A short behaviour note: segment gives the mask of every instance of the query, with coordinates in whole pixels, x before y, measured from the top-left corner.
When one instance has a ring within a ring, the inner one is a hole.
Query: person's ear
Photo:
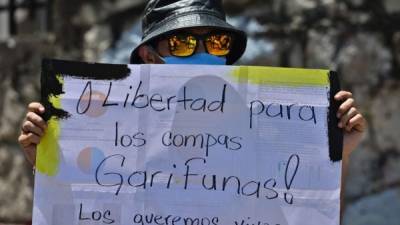
[[[148,46],[144,45],[143,45],[139,47],[138,53],[141,58],[145,64],[163,64],[164,62],[158,54]]]

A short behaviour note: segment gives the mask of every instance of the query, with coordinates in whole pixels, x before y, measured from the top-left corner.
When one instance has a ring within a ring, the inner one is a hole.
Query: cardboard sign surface
[[[147,65],[123,65],[93,64],[55,60],[44,60],[42,71],[42,101],[46,109],[45,118],[48,122],[48,130],[37,149],[33,220],[34,225],[122,224],[245,225],[249,224],[288,225],[339,224],[342,133],[337,127],[336,113],[338,105],[331,98],[339,90],[336,74],[326,70],[295,69],[266,67]]]

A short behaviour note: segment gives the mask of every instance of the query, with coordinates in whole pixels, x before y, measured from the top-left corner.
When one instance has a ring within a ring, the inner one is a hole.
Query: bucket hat
[[[246,48],[247,41],[247,37],[245,33],[226,22],[226,16],[222,6],[222,0],[150,0],[145,8],[142,23],[142,31],[143,33],[141,43],[131,52],[130,63],[135,64],[139,64],[144,63],[138,54],[139,47],[152,41],[163,35],[179,30],[187,28],[206,27],[217,30],[223,30],[233,34],[233,41],[230,53],[226,56],[228,65],[235,63],[243,54]]]

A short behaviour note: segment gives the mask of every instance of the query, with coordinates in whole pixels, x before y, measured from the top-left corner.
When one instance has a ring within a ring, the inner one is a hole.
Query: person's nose
[[[194,53],[202,53],[206,52],[206,47],[204,46],[204,42],[203,40],[199,40],[198,42],[198,46],[196,52]]]

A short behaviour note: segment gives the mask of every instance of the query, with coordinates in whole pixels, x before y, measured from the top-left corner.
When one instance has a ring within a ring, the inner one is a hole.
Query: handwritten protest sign
[[[42,71],[42,101],[46,109],[44,117],[48,122],[48,129],[38,148],[36,166],[33,218],[34,225],[112,224],[217,225],[290,225],[339,224],[339,208],[342,138],[335,115],[338,106],[331,98],[338,90],[337,76],[330,71],[263,67],[148,65],[124,65],[92,64],[54,60],[44,60]]]

